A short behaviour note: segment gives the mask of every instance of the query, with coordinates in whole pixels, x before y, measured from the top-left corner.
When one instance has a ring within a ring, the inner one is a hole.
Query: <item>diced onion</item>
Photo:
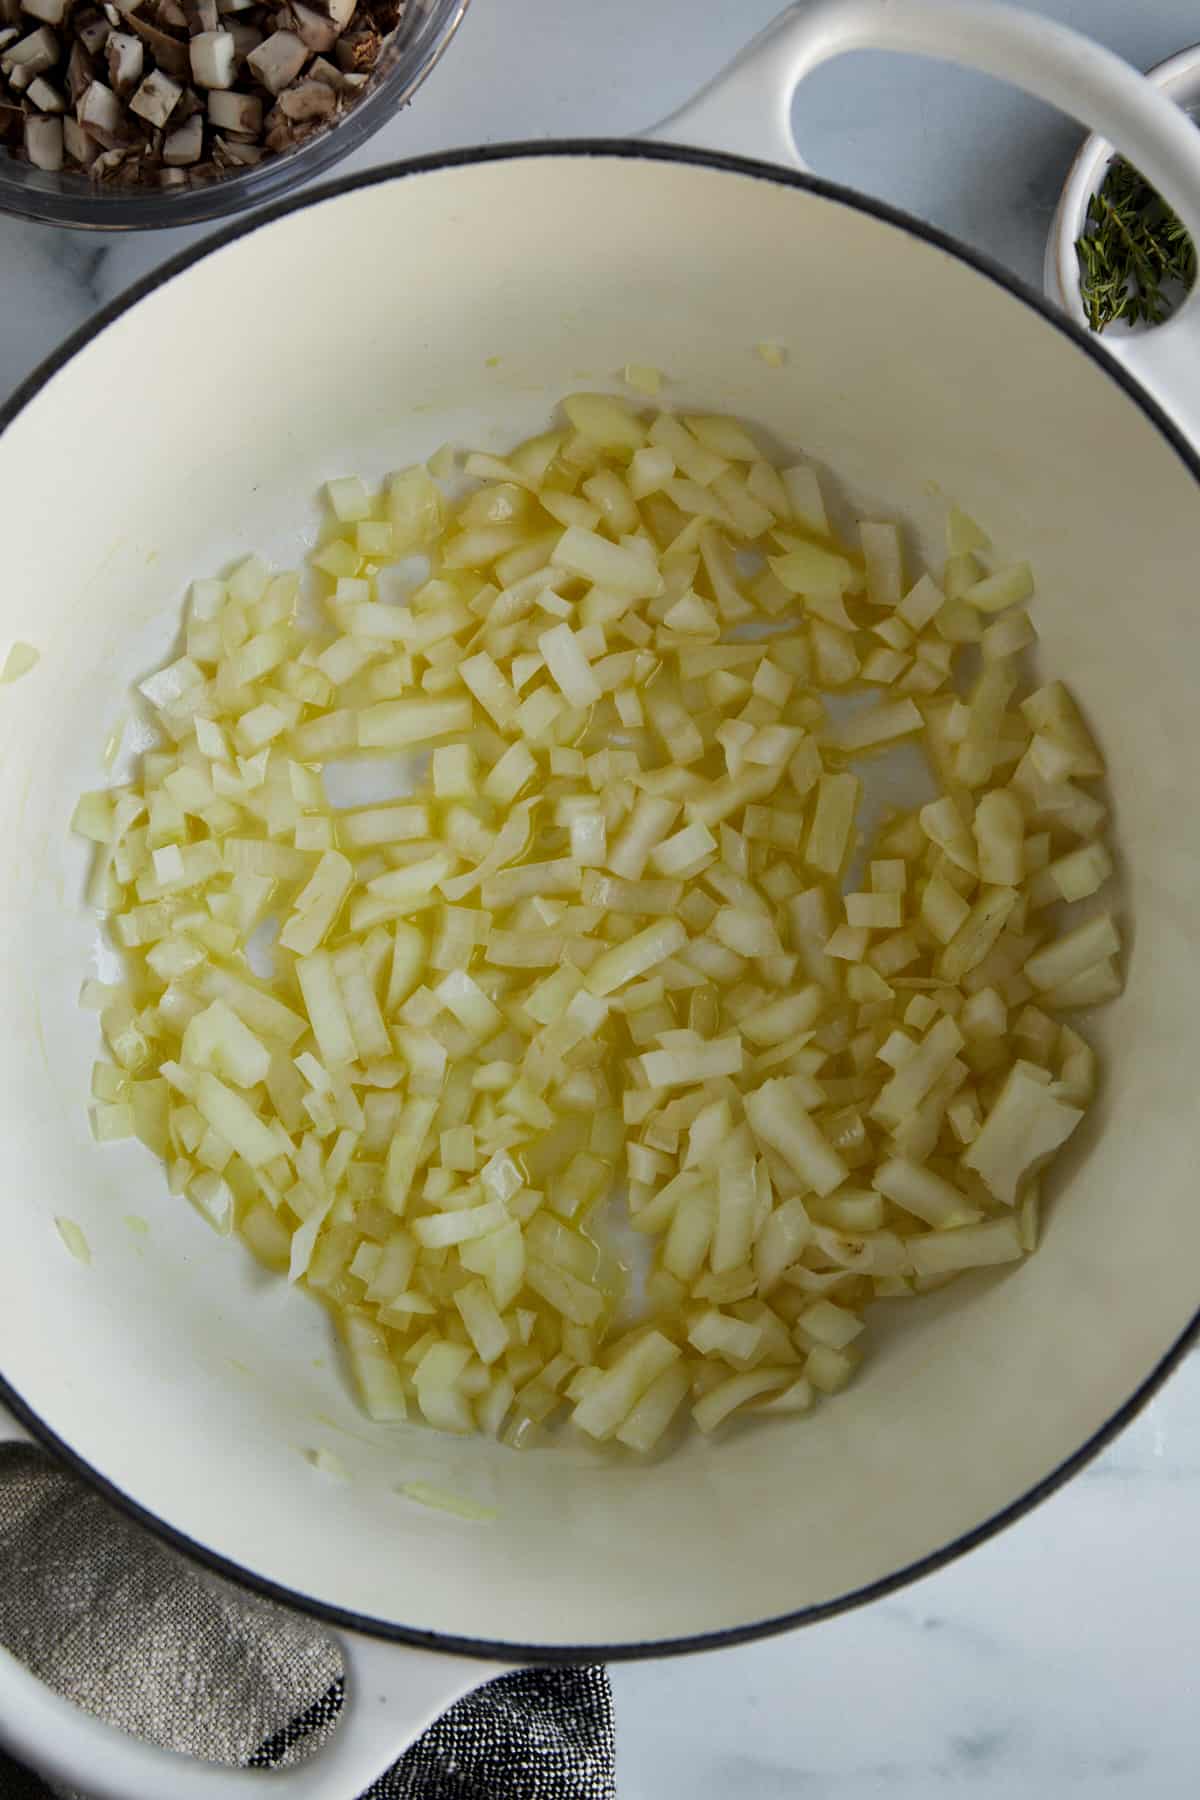
[[[71,821],[95,859],[86,890],[130,964],[127,984],[83,984],[107,1045],[91,1076],[91,1132],[101,1144],[140,1137],[206,1223],[332,1308],[368,1415],[528,1445],[556,1421],[646,1455],[690,1422],[710,1433],[733,1415],[803,1414],[854,1378],[874,1297],[899,1298],[1031,1253],[1039,1233],[1042,1171],[1078,1126],[1098,1086],[1095,1053],[1060,1016],[1119,992],[1121,934],[1111,909],[1074,917],[1113,874],[1096,783],[1105,763],[1081,708],[1057,680],[1023,693],[1017,659],[1034,640],[1029,566],[995,564],[982,529],[951,507],[942,570],[909,569],[899,525],[868,519],[842,544],[810,463],[775,467],[738,419],[637,410],[662,378],[630,363],[625,395],[571,394],[562,423],[506,454],[467,452],[462,498],[441,491],[461,460],[448,445],[375,491],[355,474],[330,480],[309,586],[254,555],[191,587],[182,654],[139,685],[162,730],[133,784],[83,794]],[[936,796],[864,830],[876,760],[910,737],[926,751]],[[620,1326],[626,1282],[604,1219],[623,1183],[631,1228],[650,1258],[643,1311]],[[406,1497],[478,1521],[488,1510],[411,1482]],[[15,645],[3,679],[31,668],[37,653]],[[90,1257],[79,1227],[58,1219],[67,1249]],[[967,681],[959,647],[978,644]]]
[[[63,1243],[71,1255],[85,1266],[91,1263],[91,1251],[87,1238],[79,1225],[74,1221],[58,1215],[55,1219],[55,1226]]]

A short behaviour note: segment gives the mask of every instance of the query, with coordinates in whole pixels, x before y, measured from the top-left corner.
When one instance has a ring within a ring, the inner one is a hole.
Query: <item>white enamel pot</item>
[[[643,140],[484,148],[355,176],[240,223],[143,283],[43,368],[0,415],[5,549],[1,632],[40,648],[38,668],[0,697],[0,980],[6,1252],[0,1262],[0,1370],[20,1421],[144,1522],[206,1564],[330,1623],[347,1654],[349,1708],[331,1746],[309,1766],[273,1775],[216,1770],[137,1745],[60,1702],[0,1654],[0,1734],[17,1754],[107,1800],[186,1800],[263,1793],[350,1800],[454,1697],[508,1665],[702,1649],[817,1620],[926,1572],[1019,1515],[1096,1452],[1182,1354],[1198,1324],[1200,1213],[1195,1198],[1200,1040],[1200,605],[1200,465],[1188,439],[1200,424],[1199,300],[1121,366],[1005,274],[909,219],[799,171],[787,120],[796,83],[827,56],[871,45],[972,63],[1052,101],[1127,151],[1200,237],[1200,135],[1123,62],[1026,12],[955,0],[840,0],[788,12],[694,103]],[[318,482],[350,469],[377,476],[450,440],[504,445],[580,383],[608,384],[628,359],[666,369],[673,403],[732,409],[910,519],[933,551],[949,494],[1037,567],[1044,664],[1070,680],[1106,743],[1131,945],[1126,996],[1093,1023],[1106,1068],[1103,1097],[1057,1186],[1041,1251],[1017,1272],[956,1286],[879,1322],[875,1354],[854,1387],[807,1422],[764,1421],[638,1467],[569,1443],[529,1453],[364,1421],[343,1378],[322,1313],[209,1233],[138,1146],[94,1147],[84,1113],[95,1023],[75,1006],[93,940],[69,818],[77,792],[103,779],[98,753],[130,681],[168,651],[185,582],[250,546],[291,557]],[[476,1523],[413,1505],[396,1490],[417,1480],[483,1503],[496,1517]],[[53,1216],[74,1218],[93,1247],[86,1269],[65,1254]],[[300,1453],[333,1447],[352,1479],[329,1482]],[[763,339],[787,345],[783,368],[755,355]],[[132,1212],[151,1221],[142,1240],[121,1222]]]

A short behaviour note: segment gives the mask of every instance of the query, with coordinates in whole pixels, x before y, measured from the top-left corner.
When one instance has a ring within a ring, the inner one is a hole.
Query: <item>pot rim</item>
[[[728,1648],[815,1623],[868,1604],[948,1565],[1030,1512],[1105,1448],[1145,1405],[1200,1337],[1200,1306],[1187,1326],[1117,1411],[1038,1482],[976,1526],[902,1568],[829,1601],[731,1627],[658,1640],[550,1646],[464,1637],[406,1626],[327,1603],[265,1577],[180,1532],[109,1480],[65,1442],[0,1374],[0,1398],[34,1437],[125,1515],[192,1560],[262,1598],[303,1613],[328,1626],[423,1649],[521,1665],[557,1665],[625,1661]],[[1041,293],[988,256],[898,208],[823,178],[731,153],[628,138],[568,138],[470,147],[441,152],[345,175],[241,217],[169,259],[104,306],[45,358],[0,407],[0,436],[58,372],[128,309],[211,253],[280,218],[358,190],[435,171],[538,157],[606,157],[707,167],[810,192],[898,228],[967,264],[1035,312],[1089,358],[1143,411],[1200,484],[1200,457],[1162,409],[1082,325],[1058,310]]]

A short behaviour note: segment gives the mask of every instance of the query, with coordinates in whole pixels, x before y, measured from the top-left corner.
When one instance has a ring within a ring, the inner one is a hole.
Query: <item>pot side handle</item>
[[[513,1672],[512,1666],[387,1642],[358,1633],[334,1631],[345,1669],[345,1698],[336,1731],[322,1748],[294,1767],[255,1771],[202,1761],[162,1749],[120,1731],[52,1691],[0,1646],[0,1741],[17,1759],[97,1800],[275,1800],[357,1800],[441,1713],[462,1696],[497,1676]],[[0,1402],[0,1442],[38,1443],[38,1438]]]
[[[1164,196],[1200,245],[1200,132],[1188,116],[1120,57],[1077,32],[999,0],[804,0],[783,13],[724,71],[681,108],[644,134],[648,140],[731,152],[804,170],[791,127],[792,100],[801,80],[821,64],[848,51],[886,49],[964,65],[1012,83],[1066,113],[1116,145]],[[1169,322],[1124,343],[1120,359],[1195,444],[1200,444],[1200,282]]]

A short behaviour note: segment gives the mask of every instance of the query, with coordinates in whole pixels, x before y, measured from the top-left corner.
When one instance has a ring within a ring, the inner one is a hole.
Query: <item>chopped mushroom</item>
[[[104,49],[110,84],[114,92],[122,99],[128,98],[142,79],[144,56],[143,43],[136,35],[113,31],[109,36]]]
[[[292,9],[296,33],[310,50],[319,55],[333,49],[340,34],[340,27],[320,12],[304,4],[302,0],[295,0]]]
[[[51,26],[61,25],[68,11],[69,0],[21,0],[20,10],[27,15]]]
[[[276,107],[266,118],[264,143],[267,150],[274,154],[282,154],[293,146],[308,134],[308,129],[291,121]]]
[[[63,126],[61,118],[42,115],[30,115],[25,119],[24,132],[24,146],[30,162],[36,167],[48,171],[56,171],[61,169],[64,157],[63,146]]]
[[[337,93],[341,92],[347,87],[348,78],[324,57],[316,57],[310,65],[307,79],[322,82]]]
[[[128,21],[133,30],[143,39],[159,67],[172,77],[182,81],[189,77],[189,46],[133,14]]]
[[[229,164],[237,166],[249,166],[259,163],[264,153],[259,145],[218,137],[217,146],[223,157]]]
[[[67,103],[63,94],[44,77],[38,76],[29,86],[28,97],[31,104],[44,114],[61,114],[65,112]]]
[[[58,59],[58,46],[53,32],[44,25],[12,45],[0,57],[0,67],[8,76],[10,87],[22,92],[34,78],[54,66]]]
[[[95,161],[100,152],[100,147],[74,117],[68,116],[63,121],[64,148],[67,155],[75,162],[84,167],[90,167]]]
[[[231,87],[235,78],[237,51],[233,35],[227,29],[210,32],[203,32],[192,38],[189,49],[192,76],[199,85],[208,89],[224,90]]]
[[[130,102],[130,110],[153,126],[160,127],[165,125],[182,95],[183,90],[179,84],[160,71],[154,71],[142,82]]]
[[[310,79],[298,83],[280,94],[278,106],[288,119],[298,123],[328,117],[336,108],[336,96],[333,90],[323,81]]]
[[[255,136],[261,131],[263,111],[262,103],[257,97],[234,91],[212,91],[208,97],[208,116],[213,126],[222,131],[234,131]]]
[[[81,15],[76,19],[75,26],[78,40],[89,55],[97,55],[104,47],[112,29],[107,20],[99,12],[89,15]]]
[[[166,136],[163,146],[163,161],[172,166],[184,166],[196,163],[202,155],[204,118],[198,110],[193,116]]]
[[[66,69],[66,79],[67,89],[72,105],[76,104],[89,85],[95,73],[89,54],[81,41],[76,41],[72,46]]]
[[[359,73],[373,68],[378,59],[382,45],[379,34],[373,30],[369,29],[343,35],[336,44],[336,57],[339,66],[348,73]]]
[[[117,139],[121,131],[123,120],[122,110],[115,96],[110,89],[98,80],[93,80],[76,105],[76,116],[80,124],[98,136],[100,142],[104,142],[106,138]]]
[[[243,61],[263,41],[264,33],[252,25],[235,19],[230,21],[227,28],[234,40],[236,56],[239,61]]]
[[[276,31],[247,56],[247,65],[256,77],[271,94],[278,95],[293,82],[300,73],[308,59],[309,51],[300,38],[291,31]]]

